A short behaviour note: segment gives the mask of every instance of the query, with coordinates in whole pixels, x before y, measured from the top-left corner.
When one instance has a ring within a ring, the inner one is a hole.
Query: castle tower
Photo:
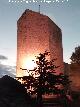
[[[17,75],[15,76],[20,77],[21,77],[25,75],[23,71],[19,68],[24,68],[24,69],[28,67],[29,64],[32,68],[32,63],[30,63],[31,61],[37,59],[34,57],[40,54],[38,53],[44,53],[45,51],[49,51],[50,53],[50,60],[56,58],[58,59],[54,61],[56,66],[61,66],[57,69],[56,69],[58,72],[63,71],[63,57],[62,40],[62,35],[61,30],[49,17],[44,15],[37,12],[32,11],[30,10],[26,10],[19,19],[17,23]],[[31,68],[27,68],[30,69],[31,69]]]

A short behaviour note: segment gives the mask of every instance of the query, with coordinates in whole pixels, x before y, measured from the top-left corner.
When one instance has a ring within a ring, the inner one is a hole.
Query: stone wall
[[[70,87],[71,91],[75,91],[80,92],[80,65],[76,64],[69,64],[65,63],[64,67],[65,65],[64,71],[65,69],[64,73],[68,75],[69,75],[69,76],[70,82],[71,80]]]
[[[44,15],[37,12],[34,12],[30,10],[26,10],[19,19],[17,23],[17,76],[16,74],[17,78],[19,75],[19,77],[24,75],[23,71],[19,68],[25,68],[24,64],[23,63],[29,60],[31,60],[31,61],[36,59],[35,56],[36,56],[40,53],[44,53],[45,51],[49,51],[51,53],[49,58],[50,60],[54,58],[58,58],[57,59],[55,62],[56,65],[60,66],[57,70],[57,72],[63,71],[63,57],[62,40],[62,36],[60,28],[47,16]]]
[[[70,67],[70,73],[71,77],[70,75],[71,82],[72,80],[71,87],[72,91],[79,91],[80,93],[80,65],[76,64],[71,64]]]

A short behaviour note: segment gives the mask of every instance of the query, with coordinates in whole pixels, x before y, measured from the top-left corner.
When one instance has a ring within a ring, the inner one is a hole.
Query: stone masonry
[[[21,77],[25,75],[24,74],[22,70],[19,68],[23,68],[25,67],[23,63],[24,63],[24,61],[29,59],[30,60],[35,60],[35,56],[39,55],[39,53],[44,53],[45,51],[49,51],[50,53],[50,57],[49,59],[51,60],[55,58],[58,60],[55,60],[55,65],[57,66],[61,66],[55,70],[57,71],[55,72],[63,72],[63,56],[62,39],[62,35],[61,30],[48,16],[41,14],[40,13],[29,10],[25,10],[25,11],[22,15],[17,22],[17,71],[16,75],[17,77]]]

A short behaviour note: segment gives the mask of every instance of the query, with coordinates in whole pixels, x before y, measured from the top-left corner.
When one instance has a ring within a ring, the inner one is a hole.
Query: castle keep
[[[17,75],[15,76],[20,77],[21,77],[25,75],[27,75],[22,71],[23,70],[19,68],[30,69],[32,69],[28,67],[30,61],[31,62],[33,60],[37,59],[36,58],[35,56],[39,55],[39,53],[45,53],[43,52],[48,51],[50,52],[50,56],[49,58],[50,60],[55,58],[58,60],[55,60],[55,65],[57,66],[61,66],[55,71],[58,72],[63,71],[63,57],[62,40],[62,35],[61,30],[48,16],[41,14],[40,13],[29,10],[26,10],[22,15],[17,22]],[[32,66],[31,64],[30,62],[30,66]]]

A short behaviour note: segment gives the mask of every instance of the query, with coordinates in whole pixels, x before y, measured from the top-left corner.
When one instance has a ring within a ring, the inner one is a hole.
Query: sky
[[[26,9],[29,9],[38,12],[39,10],[39,4],[40,6],[40,13],[48,16],[61,28],[62,32],[62,36],[63,52],[63,56],[64,62],[70,63],[70,58],[76,46],[80,45],[80,0],[36,0],[38,2],[35,2],[35,0],[4,0],[0,0],[0,75],[8,74],[11,75],[15,75],[16,60],[17,48],[17,22],[19,18]]]

